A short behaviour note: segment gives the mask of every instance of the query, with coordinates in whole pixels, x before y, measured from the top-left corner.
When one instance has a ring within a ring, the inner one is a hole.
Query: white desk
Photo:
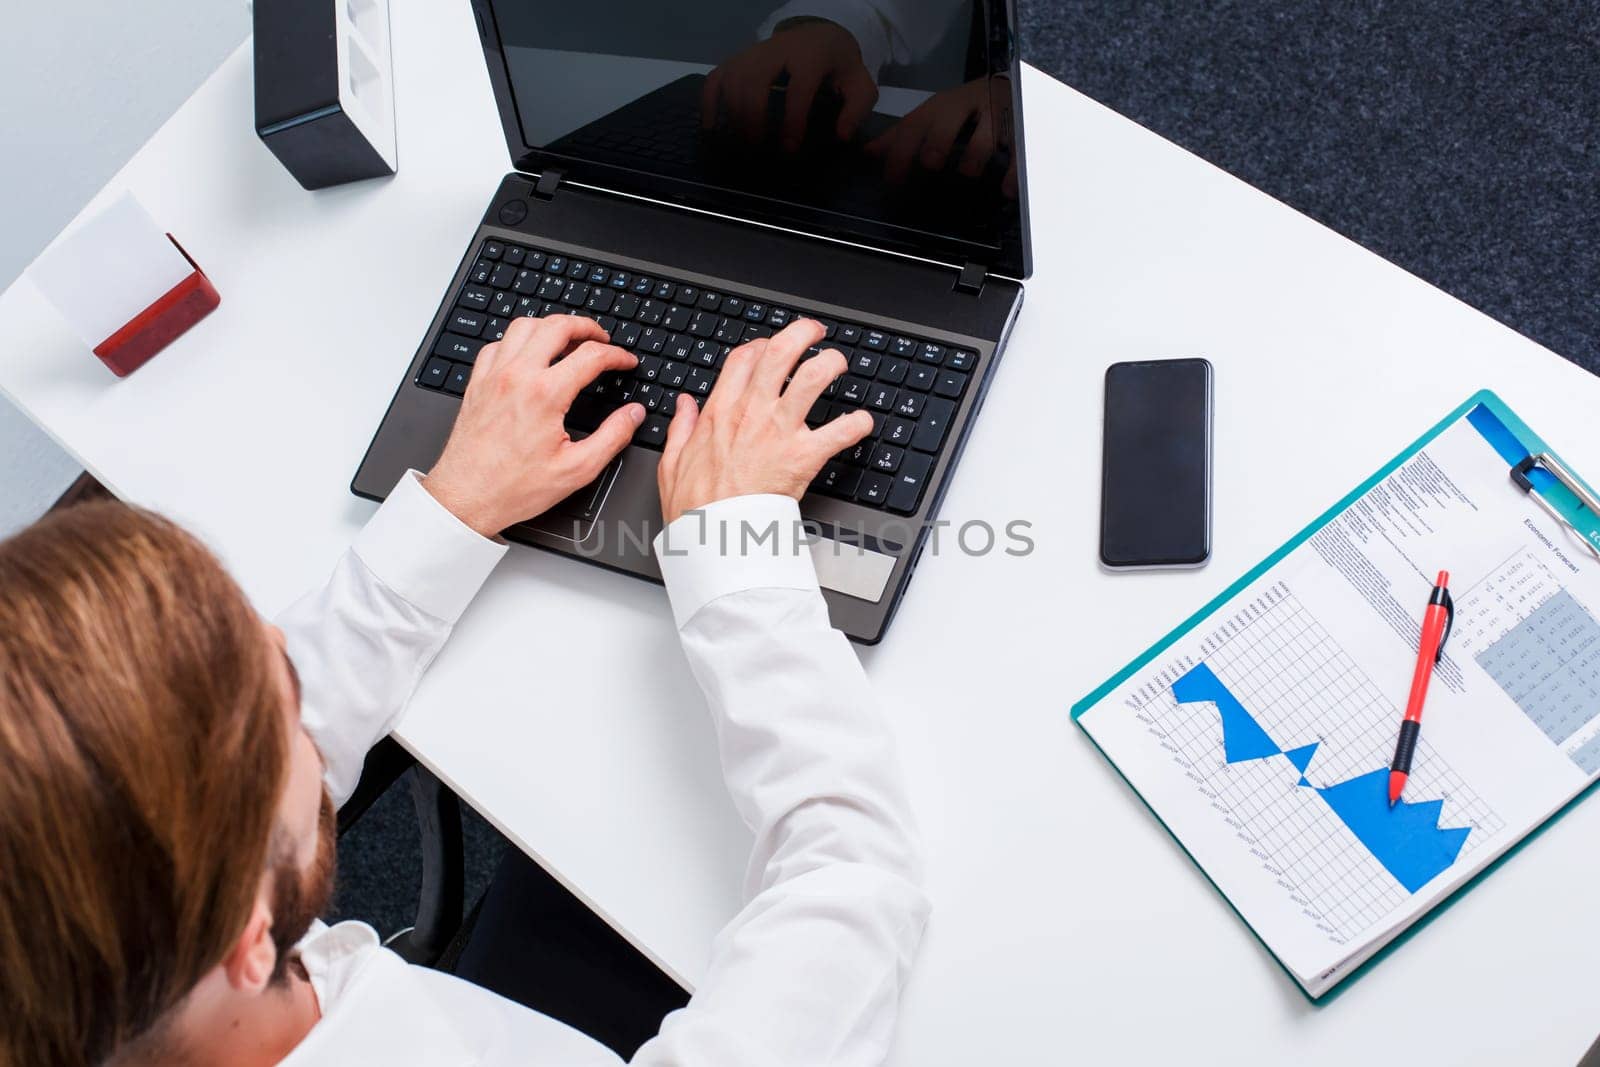
[[[1599,802],[1583,805],[1335,1002],[1312,1008],[1069,720],[1066,707],[1479,386],[1496,388],[1581,469],[1600,470],[1600,381],[1276,202],[1032,70],[1025,84],[1036,270],[1021,321],[942,514],[951,521],[1029,519],[1039,548],[1028,558],[927,555],[885,643],[862,653],[900,736],[930,854],[934,917],[906,1003],[895,1063],[909,1065],[1080,1062],[1572,1063],[1600,1027]],[[0,297],[0,388],[123,498],[166,511],[205,534],[268,613],[320,579],[371,510],[345,487],[507,161],[471,22],[455,6],[400,0],[393,15],[401,164],[398,178],[312,195],[301,191],[253,137],[249,51],[237,52],[107,187],[132,189],[216,279],[224,304],[209,320],[127,381],[117,382],[75,343],[25,282]],[[404,744],[661,963],[691,982],[702,972],[712,934],[733,912],[747,841],[722,792],[711,737],[658,588],[533,550],[514,549],[425,682],[401,732]],[[1095,567],[1100,372],[1112,360],[1201,353],[1217,365],[1216,557],[1205,571],[1110,577]]]

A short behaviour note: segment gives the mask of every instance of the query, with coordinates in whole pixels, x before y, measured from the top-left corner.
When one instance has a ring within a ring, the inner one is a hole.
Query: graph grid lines
[[[1169,688],[1154,695],[1143,710],[1254,842],[1256,851],[1309,906],[1334,941],[1349,942],[1402,904],[1410,895],[1314,791],[1298,786],[1299,771],[1286,756],[1228,764],[1216,709],[1207,703],[1179,703]],[[1399,712],[1281,583],[1275,595],[1257,602],[1258,611],[1246,625],[1213,635],[1216,647],[1204,661],[1283,748],[1318,744],[1304,777],[1317,787],[1331,786],[1389,764]],[[1417,752],[1409,795],[1443,799],[1441,826],[1471,826],[1462,856],[1503,826],[1502,821],[1423,740]]]

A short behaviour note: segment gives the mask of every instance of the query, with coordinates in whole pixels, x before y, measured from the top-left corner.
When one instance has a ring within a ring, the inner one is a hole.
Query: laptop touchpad
[[[620,457],[606,467],[599,477],[552,507],[549,511],[521,525],[525,528],[577,543],[586,540],[598,518],[622,462]]]

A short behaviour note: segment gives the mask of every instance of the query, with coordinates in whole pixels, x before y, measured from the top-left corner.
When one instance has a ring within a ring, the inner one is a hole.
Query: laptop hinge
[[[981,292],[987,276],[987,269],[982,265],[968,260],[961,269],[954,287],[955,291],[968,293],[976,295]]]
[[[564,173],[557,169],[548,168],[542,171],[534,187],[535,195],[544,200],[551,200],[564,177]]]

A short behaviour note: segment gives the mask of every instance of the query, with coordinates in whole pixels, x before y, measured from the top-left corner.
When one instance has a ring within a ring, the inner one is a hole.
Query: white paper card
[[[87,220],[44,253],[25,274],[90,349],[100,344],[192,273],[194,269],[131,193],[124,193],[101,213]]]

